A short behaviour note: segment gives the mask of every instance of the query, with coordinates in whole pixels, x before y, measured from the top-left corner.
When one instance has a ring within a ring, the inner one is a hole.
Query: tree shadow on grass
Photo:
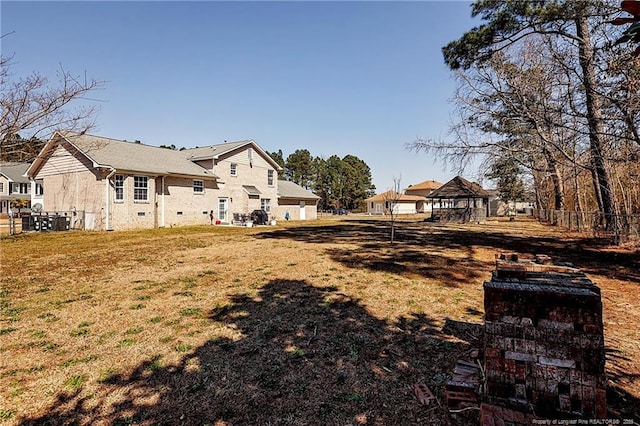
[[[398,222],[395,241],[392,245],[389,240],[389,224],[379,220],[363,220],[357,219],[345,223],[287,228],[255,234],[257,238],[274,239],[289,239],[318,244],[330,244],[335,245],[326,251],[330,258],[348,267],[356,269],[366,269],[377,272],[382,272],[414,278],[438,279],[444,286],[453,287],[475,283],[485,275],[486,264],[474,259],[474,247],[451,239],[444,246],[425,228],[423,223]],[[335,247],[336,244],[346,244],[348,248]],[[451,250],[457,251],[453,256]]]
[[[628,252],[604,250],[602,240],[591,238],[530,235],[516,222],[501,222],[501,228],[489,225],[482,227],[459,225],[454,227],[426,222],[397,221],[397,236],[395,245],[389,243],[389,224],[385,221],[366,219],[351,219],[347,222],[317,226],[304,226],[280,229],[256,234],[257,238],[278,239],[288,239],[313,243],[335,244],[340,243],[356,245],[357,249],[327,249],[331,258],[348,266],[405,275],[414,275],[426,278],[441,278],[446,285],[458,286],[478,280],[488,265],[473,258],[478,248],[490,249],[496,252],[517,252],[523,254],[545,254],[552,257],[555,262],[568,262],[588,273],[596,274],[640,284],[640,252]],[[464,256],[451,256],[452,250]]]
[[[468,332],[476,341],[479,326],[449,321],[443,332],[427,314],[405,317],[392,323],[371,316],[361,302],[338,292],[335,288],[316,288],[303,281],[273,281],[265,285],[255,297],[241,295],[233,298],[232,304],[210,310],[209,319],[234,328],[243,336],[235,341],[227,338],[212,339],[185,355],[178,366],[163,366],[158,358],[148,359],[130,373],[112,377],[102,383],[100,393],[92,396],[81,393],[59,395],[57,400],[43,417],[21,419],[21,424],[162,424],[305,425],[309,424],[432,425],[467,424],[469,417],[453,417],[444,406],[443,392],[458,357],[465,357],[474,347],[465,340]],[[415,383],[426,383],[438,398],[429,405],[421,405],[412,392]],[[106,402],[112,394],[116,403]]]

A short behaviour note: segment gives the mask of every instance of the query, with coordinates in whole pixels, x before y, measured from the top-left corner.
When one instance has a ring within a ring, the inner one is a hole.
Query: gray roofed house
[[[23,212],[28,213],[33,202],[38,202],[42,196],[42,189],[41,182],[31,182],[25,173],[29,166],[29,163],[18,163],[13,162],[0,164],[0,215],[4,216],[10,213]]]
[[[29,183],[29,179],[25,175],[25,173],[30,164],[28,163],[2,163],[0,166],[0,175],[4,176],[8,180],[12,182],[19,183]]]
[[[281,169],[269,155],[252,140],[234,142],[177,151],[148,145],[92,135],[56,131],[26,172],[31,180],[42,180],[46,194],[43,203],[43,211],[71,214],[78,217],[77,221],[82,229],[106,230],[163,227],[193,224],[230,223],[234,214],[246,214],[257,209],[262,209],[273,215],[278,213],[278,173]]]

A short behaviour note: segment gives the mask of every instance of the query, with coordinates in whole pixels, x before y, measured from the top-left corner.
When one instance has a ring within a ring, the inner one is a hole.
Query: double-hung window
[[[274,170],[268,170],[268,186],[273,186],[274,184]]]
[[[194,180],[193,183],[193,192],[196,194],[203,194],[204,192],[204,182],[201,180]]]
[[[12,194],[29,194],[30,192],[30,184],[26,183],[10,183],[9,186],[9,193]]]
[[[42,197],[43,195],[43,185],[40,183],[35,183],[35,196],[38,197]]]
[[[116,202],[120,202],[124,201],[124,179],[125,179],[124,175],[115,175],[114,182],[115,200]]]
[[[230,175],[233,176],[237,176],[237,164],[235,163],[231,163],[230,168]]]
[[[144,176],[134,176],[134,201],[143,202],[148,202],[148,177]]]

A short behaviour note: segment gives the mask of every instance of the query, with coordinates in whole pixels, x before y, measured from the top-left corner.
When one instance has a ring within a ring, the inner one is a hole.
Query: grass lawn
[[[451,415],[444,405],[444,387],[456,361],[482,346],[483,281],[489,280],[496,252],[543,253],[581,268],[603,291],[610,415],[630,418],[640,411],[640,251],[635,247],[615,248],[598,246],[597,242],[525,219],[512,222],[495,220],[479,225],[437,225],[414,218],[399,221],[395,244],[390,245],[388,223],[379,218],[353,217],[289,223],[263,228],[197,227],[109,233],[75,232],[27,234],[0,238],[0,424],[53,424],[324,425],[467,424],[477,419],[477,411]],[[414,383],[426,383],[439,399],[429,406],[421,405],[413,393]]]

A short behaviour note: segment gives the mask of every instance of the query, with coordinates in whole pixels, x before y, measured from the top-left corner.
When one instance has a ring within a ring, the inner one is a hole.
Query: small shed
[[[490,194],[478,184],[467,180],[459,176],[457,176],[428,195],[427,199],[431,201],[432,209],[431,213],[433,221],[444,222],[462,222],[460,223],[483,221],[489,216],[489,200]]]

